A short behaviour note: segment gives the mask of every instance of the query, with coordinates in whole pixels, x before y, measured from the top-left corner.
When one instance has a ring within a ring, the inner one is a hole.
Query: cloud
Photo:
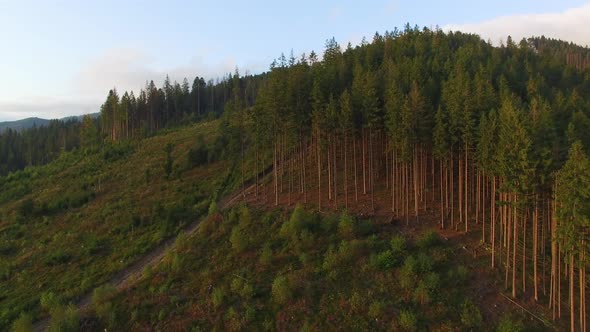
[[[561,12],[546,13],[538,14],[528,14],[504,16],[477,23],[457,24],[450,24],[443,27],[443,30],[450,31],[448,30],[476,33],[486,40],[490,40],[497,45],[501,41],[505,40],[510,35],[517,42],[523,38],[543,35],[547,37],[560,39],[570,41],[583,46],[590,45],[590,30],[586,27],[590,21],[590,3],[579,7],[571,8]]]
[[[212,64],[204,63],[204,56],[213,52],[209,50],[202,50],[185,64],[174,67],[157,68],[155,57],[139,49],[129,48],[108,49],[92,60],[75,75],[72,81],[72,89],[82,96],[103,98],[109,89],[116,87],[119,91],[130,90],[138,91],[145,86],[146,81],[152,80],[160,87],[167,74],[172,81],[181,82],[186,76],[191,84],[195,76],[210,78],[215,78],[229,72],[233,72],[236,66],[236,61],[232,58],[226,58]]]
[[[235,70],[237,62],[234,58],[227,57],[211,63],[205,61],[205,58],[214,59],[216,51],[212,49],[201,49],[184,64],[177,66],[169,67],[158,65],[158,58],[140,49],[132,48],[112,48],[93,58],[74,75],[70,79],[69,85],[62,95],[50,97],[29,96],[25,99],[0,100],[0,121],[21,119],[26,117],[59,118],[67,116],[99,112],[100,106],[104,101],[109,90],[116,87],[120,92],[134,90],[136,93],[145,86],[146,81],[153,80],[157,87],[161,87],[167,74],[172,81],[181,82],[186,77],[191,85],[196,75],[207,79],[214,79]],[[261,71],[266,67],[260,64],[253,64],[245,68],[239,68],[242,75],[248,71],[255,74]]]

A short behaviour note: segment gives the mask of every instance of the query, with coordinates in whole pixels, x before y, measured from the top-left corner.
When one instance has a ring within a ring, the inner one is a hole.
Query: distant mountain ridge
[[[76,120],[81,120],[85,115],[89,115],[93,118],[97,118],[101,113],[91,113],[83,115],[75,116],[70,116],[58,119],[45,119],[37,117],[31,117],[19,120],[12,121],[8,121],[0,122],[0,133],[1,133],[9,129],[19,131],[31,128],[35,126],[40,127],[48,125],[50,121],[55,120],[63,121]]]

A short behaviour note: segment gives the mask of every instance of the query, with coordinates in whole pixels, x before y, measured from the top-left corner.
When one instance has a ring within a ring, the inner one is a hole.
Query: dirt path
[[[130,265],[116,273],[106,284],[110,284],[120,291],[134,284],[141,276],[145,268],[149,266],[155,266],[161,262],[168,250],[173,248],[178,235],[163,242],[155,247],[150,251]],[[221,210],[234,206],[243,199],[243,194],[241,188],[221,200],[218,208]],[[78,310],[81,312],[88,310],[92,301],[92,291],[81,297],[79,300],[74,303]],[[200,224],[201,220],[198,220],[185,226],[179,234],[183,233],[189,236],[195,232]],[[43,319],[34,323],[34,331],[46,331],[49,327],[49,316]],[[251,185],[244,191],[249,192],[253,191],[254,185]]]

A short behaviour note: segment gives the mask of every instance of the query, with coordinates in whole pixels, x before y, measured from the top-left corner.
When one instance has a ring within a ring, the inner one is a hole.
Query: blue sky
[[[0,0],[0,121],[35,116],[51,118],[97,111],[110,87],[138,90],[148,78],[160,85],[166,74],[179,81],[186,75],[191,82],[195,75],[212,78],[231,71],[236,67],[256,73],[266,70],[272,59],[293,49],[296,55],[313,50],[322,51],[325,40],[333,36],[344,46],[349,41],[356,45],[364,35],[370,39],[374,33],[401,27],[407,22],[424,26],[439,26],[445,29],[459,29],[477,33],[496,42],[509,33],[516,37],[544,34],[574,41],[585,45],[590,44],[590,33],[586,32],[585,24],[590,21],[590,5],[588,1],[528,1],[362,1],[311,1],[307,0],[276,2],[255,1],[62,1]]]

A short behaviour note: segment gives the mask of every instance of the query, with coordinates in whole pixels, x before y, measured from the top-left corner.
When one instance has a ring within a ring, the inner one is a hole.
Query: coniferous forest
[[[242,200],[269,209],[299,204],[324,215],[339,210],[365,216],[387,213],[393,222],[414,225],[435,221],[440,229],[477,234],[488,252],[488,268],[501,273],[504,287],[516,302],[534,302],[547,308],[552,320],[566,321],[572,330],[586,330],[590,231],[590,49],[540,36],[516,42],[510,38],[497,47],[475,35],[407,26],[403,29],[377,34],[357,46],[341,45],[334,39],[327,40],[322,54],[280,55],[265,74],[241,75],[238,70],[216,82],[197,77],[191,85],[186,78],[181,84],[166,79],[161,89],[151,82],[138,93],[110,90],[96,120],[86,117],[82,122],[54,123],[45,128],[36,128],[20,132],[8,131],[0,135],[0,173],[5,174],[28,166],[48,163],[63,151],[96,149],[118,142],[140,140],[188,122],[219,118],[218,136],[207,151],[191,150],[189,158],[207,163],[223,156],[231,160],[237,171],[235,183]]]

